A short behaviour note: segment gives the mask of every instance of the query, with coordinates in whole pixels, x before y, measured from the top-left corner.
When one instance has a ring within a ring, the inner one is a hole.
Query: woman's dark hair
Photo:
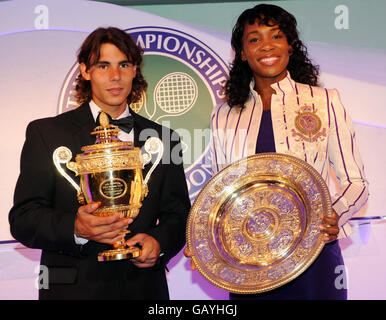
[[[130,62],[137,66],[135,79],[133,79],[132,90],[127,99],[128,104],[137,102],[141,99],[142,93],[147,89],[147,83],[142,74],[141,69],[143,50],[137,46],[131,36],[124,31],[113,27],[107,28],[99,28],[93,31],[85,40],[79,50],[78,57],[78,63],[85,63],[87,70],[96,63],[97,63],[100,57],[100,51],[102,44],[109,43],[114,45],[125,54]],[[78,103],[90,102],[92,96],[90,81],[84,79],[80,73],[76,80],[76,99]]]
[[[278,25],[280,30],[284,33],[287,39],[288,43],[292,48],[292,52],[287,69],[290,73],[292,78],[297,82],[316,86],[318,84],[319,66],[313,65],[308,56],[307,49],[298,37],[297,24],[295,17],[280,7],[273,5],[261,4],[249,9],[245,10],[239,17],[232,31],[231,45],[235,52],[235,56],[231,65],[230,76],[229,80],[225,83],[225,92],[229,107],[239,106],[243,107],[247,99],[250,90],[249,85],[253,75],[247,61],[242,61],[241,54],[243,48],[242,39],[246,23],[253,24],[257,19],[259,24],[269,26]]]

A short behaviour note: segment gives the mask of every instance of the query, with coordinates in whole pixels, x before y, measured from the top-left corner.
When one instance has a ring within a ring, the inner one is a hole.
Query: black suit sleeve
[[[167,145],[165,149],[169,152],[163,160],[163,165],[166,169],[161,189],[160,200],[160,209],[159,222],[156,227],[146,233],[151,235],[160,243],[161,251],[164,255],[163,260],[165,264],[180,251],[184,245],[186,237],[185,235],[187,218],[191,204],[190,203],[186,180],[182,160],[182,156],[181,145],[178,137],[178,142],[171,143],[169,151]],[[177,137],[176,132],[173,132],[174,137]]]
[[[14,205],[9,214],[9,219],[12,236],[27,247],[43,249],[47,251],[52,251],[61,252],[72,255],[79,255],[79,246],[75,245],[74,234],[75,212],[67,212],[66,208],[54,207],[54,200],[60,196],[56,187],[56,180],[57,172],[52,160],[52,147],[48,145],[46,136],[39,125],[33,121],[27,128],[26,138],[21,155],[21,162],[20,173],[15,190],[14,197]]]

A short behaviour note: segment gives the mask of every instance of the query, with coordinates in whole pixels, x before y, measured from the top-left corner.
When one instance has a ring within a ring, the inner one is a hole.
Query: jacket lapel
[[[142,149],[146,141],[151,135],[151,127],[150,129],[148,125],[146,125],[146,120],[144,120],[141,116],[137,114],[130,108],[129,107],[130,113],[134,119],[134,146]],[[152,160],[152,161],[145,165],[143,169],[143,175],[145,176],[147,172],[151,167],[153,160],[154,162],[154,156]],[[144,136],[144,130],[149,130],[147,135]],[[141,139],[139,139],[141,134],[142,131],[142,134]],[[140,151],[144,153],[144,150]]]
[[[134,119],[134,146],[137,147],[142,148],[146,140],[147,139],[144,140],[142,136],[141,138],[141,142],[139,138],[142,131],[146,129],[146,127],[142,120],[140,116],[135,113],[131,108],[129,108],[130,112]]]
[[[81,150],[82,147],[86,145],[90,145],[95,143],[95,137],[92,136],[91,133],[96,126],[95,122],[90,109],[88,103],[85,103],[80,106],[74,111],[74,115],[72,118],[73,123],[76,129],[73,131],[73,135],[75,146],[77,150]]]

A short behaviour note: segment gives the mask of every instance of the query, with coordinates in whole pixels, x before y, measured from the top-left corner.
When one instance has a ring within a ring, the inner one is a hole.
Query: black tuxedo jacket
[[[66,146],[72,151],[74,160],[76,154],[82,153],[81,146],[95,144],[95,138],[89,134],[96,126],[89,106],[87,103],[74,110],[54,117],[37,120],[30,123],[27,128],[26,138],[21,155],[21,168],[14,195],[14,205],[9,214],[9,219],[12,236],[26,246],[42,249],[41,265],[48,267],[49,289],[45,283],[45,276],[43,268],[41,280],[43,286],[39,291],[39,299],[169,299],[164,265],[181,250],[185,242],[185,226],[190,204],[182,162],[179,138],[176,133],[130,111],[134,118],[134,145],[141,148],[148,136],[157,136],[162,139],[165,149],[163,159],[154,171],[148,183],[149,191],[138,216],[129,227],[132,236],[138,233],[146,233],[154,237],[159,242],[164,255],[153,268],[139,269],[128,260],[108,262],[97,262],[97,255],[100,251],[111,249],[111,246],[91,241],[82,246],[75,243],[74,236],[74,222],[79,205],[76,198],[76,191],[54,166],[52,156],[55,149],[60,146]],[[79,178],[67,170],[72,178],[79,183]],[[147,164],[144,169],[144,176],[151,165]]]

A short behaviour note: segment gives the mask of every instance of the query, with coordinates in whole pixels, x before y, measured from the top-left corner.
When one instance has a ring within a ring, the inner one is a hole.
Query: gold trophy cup
[[[82,154],[77,155],[74,162],[70,161],[72,157],[71,151],[66,147],[62,146],[57,148],[53,154],[53,161],[60,174],[76,189],[78,201],[82,205],[92,202],[101,202],[100,206],[93,214],[99,216],[120,215],[127,217],[135,218],[139,213],[142,203],[148,192],[147,184],[152,173],[162,158],[163,152],[163,144],[159,138],[151,137],[145,143],[144,147],[145,153],[141,154],[140,148],[134,147],[132,142],[121,142],[117,137],[119,128],[109,123],[109,117],[102,111],[100,117],[100,126],[97,126],[91,134],[96,136],[96,144],[82,147]],[[122,230],[122,240],[114,244],[114,249],[98,253],[98,261],[109,261],[134,258],[139,256],[141,252],[138,247],[126,247],[125,242],[125,235],[131,231]],[[66,167],[80,177],[80,186],[62,169],[62,164],[66,164]],[[145,165],[151,161],[154,154],[155,159],[144,180],[142,170]]]

